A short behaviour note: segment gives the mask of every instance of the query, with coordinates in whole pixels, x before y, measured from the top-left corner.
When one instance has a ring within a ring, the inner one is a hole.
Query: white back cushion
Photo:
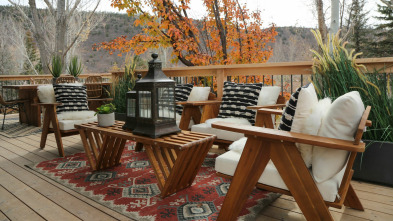
[[[357,91],[353,91],[341,96],[334,101],[323,120],[320,128],[318,134],[320,136],[332,138],[336,138],[346,140],[353,141],[359,123],[365,109],[364,105],[361,99],[360,95]],[[321,147],[314,147],[312,161],[312,170],[314,177],[317,182],[323,182],[331,178],[339,172],[343,168],[348,156],[348,151],[334,149]]]
[[[53,90],[53,85],[41,85],[37,87],[37,94],[40,102],[43,103],[56,103],[54,89]]]
[[[312,107],[310,115],[306,119],[304,123],[302,130],[301,128],[301,133],[312,135],[317,135],[321,125],[323,118],[326,114],[331,105],[331,100],[330,98],[327,98],[320,100],[317,104]],[[312,145],[304,144],[297,144],[297,146],[305,163],[308,168],[311,166],[312,162],[313,147]]]
[[[272,105],[276,104],[278,97],[280,93],[280,87],[278,86],[263,86],[259,95],[257,105],[259,106]]]
[[[192,89],[190,94],[188,98],[188,101],[204,101],[208,100],[209,95],[211,88],[209,87],[195,87],[195,85]]]
[[[302,89],[299,94],[297,102],[296,110],[293,119],[291,130],[291,132],[301,132],[301,129],[304,128],[304,124],[311,112],[312,107],[318,103],[318,100],[316,92],[313,84],[312,83],[307,87]]]

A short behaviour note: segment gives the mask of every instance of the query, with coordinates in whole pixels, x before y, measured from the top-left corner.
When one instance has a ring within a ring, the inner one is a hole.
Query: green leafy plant
[[[67,70],[69,74],[75,77],[77,77],[82,73],[83,69],[82,64],[79,60],[77,56],[73,56],[71,59]]]
[[[53,77],[60,77],[63,67],[62,61],[60,56],[58,55],[54,55],[52,58],[51,66],[49,67],[48,67]]]
[[[356,59],[361,53],[354,54],[354,50],[348,52],[345,47],[346,44],[340,39],[338,34],[334,36],[329,36],[328,41],[323,43],[320,33],[312,31],[322,52],[312,51],[314,53],[313,68],[313,77],[312,81],[320,98],[329,97],[333,100],[346,93],[352,91],[359,91],[363,101],[366,106],[372,106],[371,112],[369,118],[373,123],[373,127],[368,129],[364,136],[365,139],[380,141],[393,141],[393,117],[391,111],[393,108],[393,101],[389,89],[390,81],[385,74],[379,74],[381,70],[375,70],[374,73],[367,73],[365,66],[357,64]]]
[[[100,105],[102,106],[98,107],[96,112],[95,115],[100,114],[108,114],[113,113],[116,109],[115,105],[111,103],[107,103],[109,104]]]
[[[125,60],[125,64],[124,75],[121,76],[116,79],[112,84],[112,90],[110,94],[113,99],[112,103],[116,106],[117,110],[117,112],[121,113],[125,113],[126,111],[126,93],[134,88],[136,80],[135,77],[135,71],[136,67],[140,65],[142,61],[139,56],[131,55],[127,55]]]

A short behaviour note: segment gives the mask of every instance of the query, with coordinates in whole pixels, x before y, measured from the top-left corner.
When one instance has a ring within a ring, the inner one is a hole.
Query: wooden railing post
[[[223,95],[223,90],[224,82],[226,79],[225,73],[225,69],[217,69],[216,77],[217,83],[217,96],[218,100],[221,100]]]

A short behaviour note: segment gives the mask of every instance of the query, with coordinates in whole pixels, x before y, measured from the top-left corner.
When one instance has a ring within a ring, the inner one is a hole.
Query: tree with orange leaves
[[[121,53],[132,51],[137,54],[141,54],[145,52],[150,48],[169,47],[173,48],[172,57],[172,62],[176,62],[180,61],[187,66],[217,64],[262,63],[267,61],[272,54],[272,48],[266,44],[274,41],[277,33],[273,24],[270,28],[263,29],[259,11],[251,11],[247,9],[245,4],[241,5],[238,0],[202,0],[207,14],[199,19],[194,19],[189,17],[190,9],[190,0],[180,0],[176,1],[168,0],[112,0],[112,7],[127,11],[128,15],[137,17],[133,25],[143,27],[143,33],[138,34],[129,38],[126,36],[121,36],[109,42],[103,42],[95,48],[108,50],[111,54],[118,50]]]

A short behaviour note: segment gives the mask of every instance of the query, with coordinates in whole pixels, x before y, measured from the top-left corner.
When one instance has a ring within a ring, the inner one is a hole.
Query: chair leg
[[[49,133],[49,126],[51,121],[50,116],[50,112],[49,108],[45,110],[43,126],[42,131],[40,144],[40,148],[43,149],[45,147],[48,133]]]
[[[344,203],[344,205],[353,209],[360,210],[360,211],[364,211],[364,209],[361,202],[360,201],[358,197],[351,184],[350,183],[348,190]]]
[[[4,126],[6,114],[6,106],[4,106],[4,114],[2,126],[2,130],[4,130]]]

